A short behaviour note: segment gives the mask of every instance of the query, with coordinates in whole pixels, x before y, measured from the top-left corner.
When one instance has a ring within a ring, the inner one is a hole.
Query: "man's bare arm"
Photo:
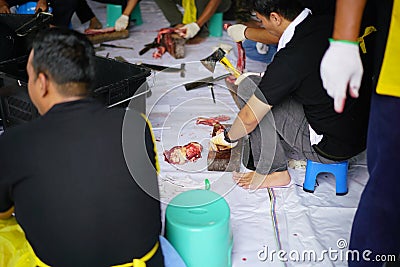
[[[259,100],[254,94],[240,111],[233,124],[227,136],[232,140],[236,140],[252,132],[256,127],[262,119],[270,110],[273,107]]]
[[[124,15],[130,16],[131,14],[138,2],[138,0],[128,0],[126,7],[123,12]]]
[[[214,14],[220,4],[222,0],[210,0],[203,12],[199,17],[196,23],[197,23],[199,27],[202,27]]]
[[[279,38],[269,33],[263,28],[254,28],[248,27],[245,32],[245,37],[250,40],[266,44],[277,44],[279,40]]]
[[[336,8],[335,21],[334,26],[333,39],[338,40],[343,40],[356,41],[358,37],[362,18],[363,12],[366,2],[366,0],[336,0]]]

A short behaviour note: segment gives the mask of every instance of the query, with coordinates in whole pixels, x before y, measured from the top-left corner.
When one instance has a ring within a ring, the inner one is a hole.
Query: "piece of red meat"
[[[191,142],[183,146],[175,146],[172,148],[163,152],[164,158],[164,160],[171,164],[176,164],[178,165],[183,164],[189,161],[192,162],[196,161],[197,159],[201,158],[202,147],[200,143],[195,142]]]
[[[214,123],[212,134],[211,133],[212,137],[213,137],[224,131],[225,131],[225,127],[221,124],[220,123],[216,123],[215,125]]]
[[[197,124],[201,124],[205,125],[212,126],[223,121],[226,121],[230,119],[230,117],[225,115],[220,115],[216,117],[204,118],[206,117],[201,117],[197,118],[196,123]]]
[[[197,160],[199,158],[201,158],[201,154],[202,148],[201,144],[200,144],[196,142],[192,142],[186,145],[185,144],[186,150],[186,157],[189,161],[193,162]]]
[[[237,64],[236,68],[240,73],[244,73],[243,72],[245,68],[246,62],[245,50],[244,50],[242,42],[237,42],[238,56]],[[233,24],[226,23],[223,25],[225,30],[226,30]]]
[[[174,44],[172,39],[171,38],[170,34],[173,33],[177,33],[179,29],[173,28],[163,28],[158,31],[158,32],[156,40],[159,45],[156,50],[153,54],[153,58],[157,59],[161,58],[163,54],[164,54],[168,51],[169,51],[173,50],[171,48]]]
[[[246,62],[245,50],[244,50],[242,42],[237,42],[238,54],[237,67],[236,67],[239,72],[242,74],[245,68]]]
[[[83,32],[87,35],[94,35],[106,33],[110,33],[115,31],[115,28],[113,27],[107,27],[109,28],[97,29],[87,29]]]
[[[165,55],[166,50],[167,51],[165,47],[164,46],[160,46],[158,47],[157,47],[155,52],[153,54],[153,58],[157,59],[161,58],[164,53]]]

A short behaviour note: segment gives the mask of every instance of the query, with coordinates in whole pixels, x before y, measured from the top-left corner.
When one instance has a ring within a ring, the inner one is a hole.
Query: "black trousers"
[[[89,6],[86,0],[52,0],[51,5],[53,9],[53,16],[54,14],[53,24],[60,27],[68,27],[72,17],[72,16],[75,11],[81,23],[85,23],[95,16],[95,15]],[[96,0],[96,2],[106,3],[109,4],[122,5],[123,10],[127,4],[127,0]]]
[[[89,6],[86,0],[50,0],[50,5],[53,10],[53,25],[61,27],[68,27],[70,23],[73,14],[76,13],[81,23],[84,23],[95,17],[95,15]],[[124,10],[125,6],[126,8],[127,0],[96,0],[96,2],[104,3],[109,4],[121,5]],[[8,0],[7,3],[11,6],[19,5],[23,4],[27,2],[31,2],[33,0]]]

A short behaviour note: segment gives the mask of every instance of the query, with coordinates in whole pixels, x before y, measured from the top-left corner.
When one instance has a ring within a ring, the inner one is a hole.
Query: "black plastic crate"
[[[6,46],[7,49],[3,49],[0,52],[0,59],[3,60],[11,59],[26,55],[29,53],[31,46],[33,40],[37,32],[38,32],[42,29],[49,27],[50,21],[46,21],[45,23],[41,24],[39,20],[29,24],[30,28],[33,27],[31,31],[23,36],[17,36],[16,30],[30,21],[32,21],[37,16],[30,14],[0,14],[0,30],[2,34],[0,37],[2,44]]]
[[[95,66],[96,74],[94,90],[92,92],[92,96],[108,106],[122,106],[126,107],[132,98],[133,103],[129,106],[145,114],[145,101],[148,90],[148,86],[145,82],[151,71],[149,69],[132,64],[104,58],[100,57],[96,57]],[[27,122],[39,116],[38,112],[30,100],[27,89],[28,77],[26,70],[26,66],[28,58],[27,56],[21,57],[6,61],[0,63],[0,111],[4,127],[6,127]]]

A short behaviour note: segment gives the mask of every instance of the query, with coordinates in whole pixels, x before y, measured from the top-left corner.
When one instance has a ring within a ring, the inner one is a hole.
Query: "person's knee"
[[[247,102],[252,95],[253,95],[256,90],[258,90],[258,85],[261,80],[261,77],[257,76],[253,75],[255,76],[249,76],[247,77],[239,84],[237,92],[239,98],[246,102]]]

